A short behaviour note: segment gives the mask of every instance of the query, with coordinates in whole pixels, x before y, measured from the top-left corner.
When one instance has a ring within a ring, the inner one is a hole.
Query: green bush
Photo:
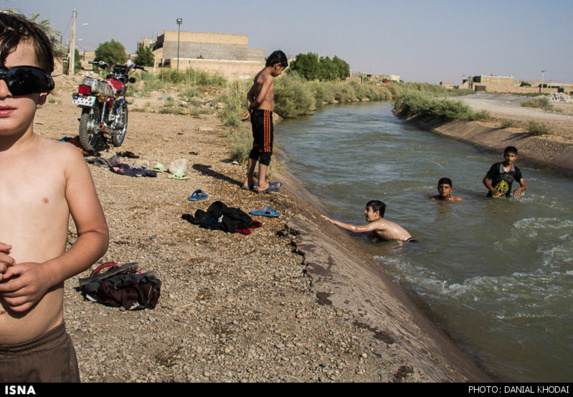
[[[241,119],[247,109],[246,97],[252,83],[249,81],[235,81],[227,85],[227,87],[220,96],[216,98],[216,101],[225,104],[224,108],[219,111],[219,115],[223,124],[227,127],[232,128],[238,128],[242,123]]]
[[[466,104],[461,101],[449,99],[442,96],[436,96],[436,91],[423,89],[421,91],[411,87],[400,93],[396,99],[394,106],[394,110],[397,115],[402,118],[408,118],[416,116],[429,116],[439,119],[451,120],[455,119],[470,120],[474,120],[478,117],[485,117],[485,113],[479,116]]]
[[[225,78],[219,74],[215,74],[204,71],[191,68],[188,68],[183,71],[179,71],[172,69],[168,69],[162,70],[157,74],[152,77],[168,84],[180,84],[200,86],[204,86],[211,85],[223,87],[225,86],[227,82]]]
[[[329,83],[323,83],[316,81],[312,81],[307,84],[315,99],[315,105],[320,106],[324,104],[331,104],[335,103],[335,98],[333,84]]]
[[[247,164],[249,154],[252,147],[252,136],[250,130],[246,128],[227,129],[224,134],[230,141],[229,148],[229,153],[231,161],[236,161],[241,164]]]
[[[555,107],[550,102],[549,98],[548,98],[544,96],[540,97],[537,97],[533,99],[527,100],[521,103],[521,106],[524,107],[536,108],[541,109],[547,111],[555,111]]]
[[[275,112],[285,118],[291,118],[314,113],[316,106],[316,101],[314,96],[306,81],[295,74],[291,75],[287,74],[275,80]]]
[[[528,122],[527,128],[528,132],[534,135],[541,135],[550,134],[551,132],[549,128],[545,123],[536,121],[532,120]]]

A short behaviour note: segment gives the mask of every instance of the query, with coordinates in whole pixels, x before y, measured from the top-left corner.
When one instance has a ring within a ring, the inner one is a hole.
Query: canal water
[[[500,199],[487,198],[482,179],[491,165],[502,160],[502,153],[486,150],[410,126],[394,116],[389,102],[328,106],[309,117],[281,122],[276,128],[276,142],[286,155],[285,165],[320,202],[328,216],[356,225],[366,223],[363,214],[365,203],[371,199],[380,199],[386,203],[386,218],[406,228],[419,243],[374,242],[366,235],[353,235],[385,271],[415,292],[463,349],[476,357],[483,366],[505,381],[570,382],[573,376],[573,180],[527,164],[522,158],[518,162],[529,190],[520,198]],[[437,182],[443,176],[453,180],[454,193],[466,200],[458,203],[444,203],[430,200],[429,196],[437,194]]]

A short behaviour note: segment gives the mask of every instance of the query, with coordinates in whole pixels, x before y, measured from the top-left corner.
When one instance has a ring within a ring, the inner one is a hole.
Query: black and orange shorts
[[[269,166],[273,150],[274,131],[273,118],[273,112],[269,110],[255,109],[251,113],[251,120],[253,139],[253,146],[249,156],[252,160],[258,160],[260,163]]]

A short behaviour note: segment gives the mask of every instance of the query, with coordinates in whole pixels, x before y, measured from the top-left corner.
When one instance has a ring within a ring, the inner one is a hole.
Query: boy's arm
[[[486,188],[491,192],[494,197],[496,197],[500,195],[499,191],[496,190],[491,184],[488,174],[486,174],[482,181]]]
[[[513,194],[516,198],[517,197],[521,196],[522,193],[527,190],[527,188],[525,182],[523,178],[521,178],[518,182],[520,185],[520,187],[514,190]]]
[[[247,111],[246,111],[241,119],[242,121],[246,120],[250,117],[251,103],[252,103],[254,98],[253,99],[255,88],[255,84],[253,84],[247,94]]]
[[[19,263],[9,266],[4,275],[6,282],[0,284],[0,291],[3,295],[4,300],[14,312],[23,312],[29,309],[39,301],[49,289],[61,284],[66,280],[90,267],[95,262],[106,252],[108,245],[108,230],[104,215],[94,187],[90,172],[80,152],[73,149],[73,154],[67,170],[65,196],[68,202],[71,214],[76,224],[78,238],[71,248],[61,255],[42,263]]]
[[[323,218],[331,223],[348,231],[356,233],[362,233],[371,232],[377,230],[377,225],[373,222],[367,225],[357,226],[349,224],[336,220],[330,218],[323,215],[321,215]]]

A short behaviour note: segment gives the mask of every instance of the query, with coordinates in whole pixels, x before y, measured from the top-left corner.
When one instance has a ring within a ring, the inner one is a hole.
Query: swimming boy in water
[[[483,183],[488,189],[488,197],[510,197],[512,194],[512,185],[515,180],[521,185],[513,193],[514,196],[519,197],[527,188],[520,169],[514,165],[518,158],[518,149],[512,146],[509,146],[505,148],[503,155],[505,161],[493,164],[483,179]]]
[[[397,224],[384,219],[385,207],[387,206],[382,201],[376,200],[371,200],[366,205],[364,213],[366,220],[369,224],[362,226],[357,226],[348,224],[322,215],[323,218],[337,226],[354,233],[365,233],[369,232],[373,234],[377,237],[383,240],[395,240],[407,242],[413,242],[415,241],[409,233],[403,228]]]
[[[0,382],[79,382],[79,374],[74,347],[64,325],[63,311],[64,281],[88,268],[106,252],[108,244],[108,228],[86,163],[80,152],[71,144],[47,139],[35,134],[33,130],[36,107],[45,103],[49,92],[55,87],[51,75],[54,65],[51,41],[39,27],[22,16],[0,12],[0,170],[0,314]],[[66,252],[70,213],[76,225],[78,237]]]
[[[452,182],[449,178],[441,178],[438,182],[437,188],[439,195],[431,196],[430,199],[441,201],[454,202],[465,201],[460,197],[452,194],[453,187]]]
[[[250,116],[251,120],[253,139],[253,146],[249,155],[246,180],[243,185],[243,189],[250,189],[262,193],[268,193],[279,190],[283,184],[279,182],[267,182],[266,177],[268,167],[270,163],[273,149],[274,129],[272,116],[274,109],[274,78],[280,76],[288,65],[287,56],[281,51],[275,51],[268,57],[265,67],[255,76],[253,84],[247,95],[248,108],[242,120],[247,120]],[[254,173],[257,161],[259,162],[258,185],[254,184]]]

